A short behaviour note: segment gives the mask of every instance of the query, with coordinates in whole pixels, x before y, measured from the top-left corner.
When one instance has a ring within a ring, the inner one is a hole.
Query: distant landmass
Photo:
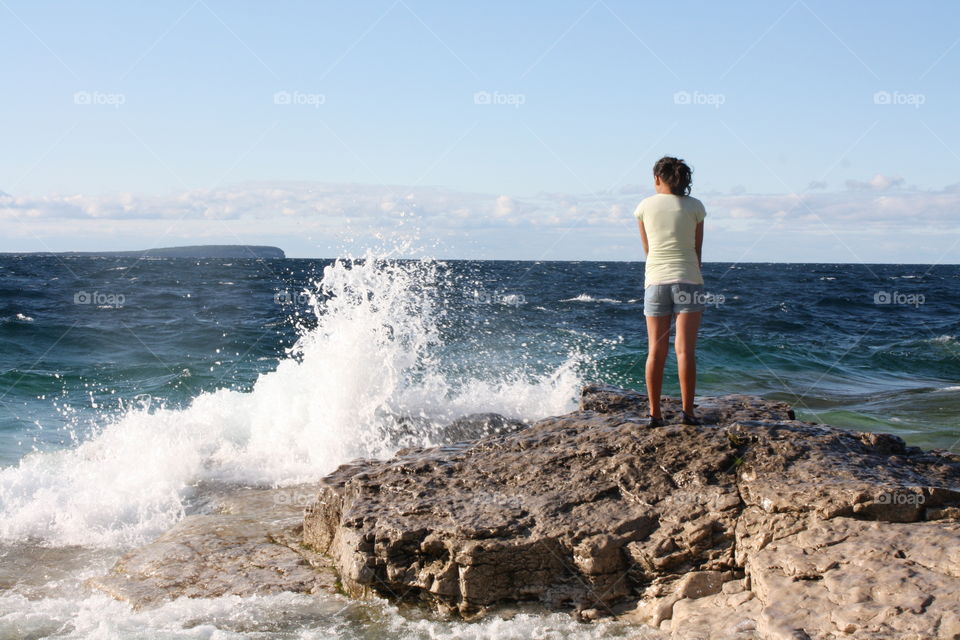
[[[282,259],[286,257],[284,251],[278,247],[257,245],[199,245],[193,246],[154,248],[134,251],[48,252],[12,253],[17,255],[76,257],[128,257],[143,258],[150,257],[173,258],[221,258],[240,259],[244,258],[265,259]]]

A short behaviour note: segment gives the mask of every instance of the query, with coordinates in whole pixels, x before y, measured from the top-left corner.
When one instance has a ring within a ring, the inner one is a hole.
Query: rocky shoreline
[[[296,489],[311,498],[303,516],[295,500],[277,500],[288,489],[256,490],[223,498],[208,515],[191,516],[158,540],[123,557],[111,573],[92,584],[140,607],[179,596],[241,595],[286,590],[310,593],[342,591],[357,598],[372,595],[413,602],[470,619],[501,607],[532,604],[589,619],[614,616],[647,625],[672,638],[960,638],[960,456],[910,447],[892,435],[850,432],[795,420],[789,406],[746,396],[704,398],[698,409],[708,424],[699,428],[674,424],[652,430],[643,425],[645,398],[637,393],[590,384],[583,389],[579,411],[443,447],[401,451],[389,461],[361,460],[343,466],[316,485]],[[668,423],[679,411],[676,401],[664,405]]]

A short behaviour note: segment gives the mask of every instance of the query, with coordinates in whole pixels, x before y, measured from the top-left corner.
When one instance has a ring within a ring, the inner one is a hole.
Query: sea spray
[[[137,407],[109,420],[74,448],[53,452],[34,452],[0,473],[0,538],[9,541],[32,539],[47,545],[131,546],[150,540],[182,518],[197,487],[213,483],[283,485],[315,480],[354,457],[387,457],[400,445],[432,444],[442,422],[470,413],[491,411],[528,419],[569,411],[580,378],[578,354],[546,374],[532,375],[520,366],[516,372],[469,376],[451,375],[438,358],[444,309],[438,308],[436,290],[445,284],[435,261],[397,261],[370,254],[359,260],[338,261],[326,267],[312,294],[315,319],[273,371],[260,375],[249,392],[225,389],[199,394],[186,408]],[[403,417],[417,417],[419,427],[396,439],[392,431]]]

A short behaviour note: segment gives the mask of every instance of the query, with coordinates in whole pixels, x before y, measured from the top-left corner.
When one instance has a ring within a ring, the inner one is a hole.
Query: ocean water
[[[643,263],[404,261],[369,254],[357,261],[0,257],[0,637],[205,638],[567,638],[636,637],[638,632],[616,622],[582,626],[564,615],[525,614],[470,623],[437,619],[379,601],[361,602],[293,595],[179,601],[140,613],[84,586],[84,579],[104,573],[121,553],[154,538],[189,513],[204,485],[281,486],[314,480],[359,456],[386,457],[402,446],[436,443],[435,428],[466,414],[489,411],[531,420],[572,410],[583,381],[598,380],[642,389],[646,338],[642,310]],[[848,428],[895,432],[916,445],[957,450],[960,442],[960,271],[954,266],[895,265],[707,264],[704,269],[709,297],[698,348],[700,394],[751,393],[792,402],[801,418]],[[669,361],[665,393],[676,394],[675,365]],[[419,430],[397,429],[397,419],[416,416]]]

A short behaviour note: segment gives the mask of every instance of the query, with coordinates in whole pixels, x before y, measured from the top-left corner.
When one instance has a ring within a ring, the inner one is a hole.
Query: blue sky
[[[694,193],[708,205],[706,261],[960,262],[956,219],[960,209],[960,89],[960,7],[955,3],[829,2],[651,3],[599,1],[462,3],[395,0],[356,3],[171,1],[160,3],[1,2],[0,7],[0,80],[4,87],[0,195],[3,251],[134,248],[202,242],[278,244],[292,256],[327,257],[414,236],[418,251],[445,257],[556,259],[641,259],[632,208],[650,190],[650,166],[664,153],[685,157],[695,168]]]

